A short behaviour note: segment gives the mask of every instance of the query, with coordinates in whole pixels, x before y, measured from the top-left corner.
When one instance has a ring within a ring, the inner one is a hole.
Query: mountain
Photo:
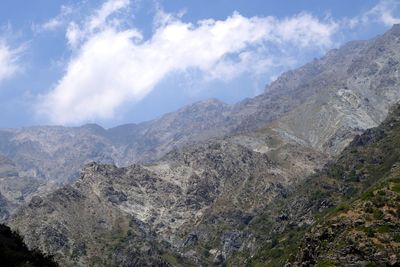
[[[251,149],[273,152],[265,146],[265,136],[273,139],[284,148],[285,144],[294,145],[310,149],[322,155],[326,159],[336,156],[351,140],[357,134],[382,122],[391,106],[400,99],[398,84],[400,26],[396,25],[386,33],[372,40],[351,42],[298,69],[285,73],[265,89],[264,93],[254,98],[244,100],[234,105],[228,105],[214,99],[195,103],[179,110],[165,115],[158,119],[138,124],[128,124],[105,130],[96,124],[90,124],[79,127],[68,127],[52,126],[0,130],[0,154],[13,162],[17,175],[8,189],[6,194],[14,195],[5,198],[13,204],[7,208],[7,212],[11,213],[19,206],[29,201],[31,195],[49,191],[64,184],[73,183],[79,176],[80,169],[87,163],[92,161],[127,166],[136,163],[148,163],[155,162],[171,151],[193,144],[206,142],[211,138],[222,138],[226,136],[239,136],[236,141]],[[285,161],[284,156],[291,157],[283,148],[280,160]],[[22,190],[22,188],[37,188],[37,192]],[[22,194],[16,201],[15,196]],[[260,135],[260,129],[265,130]]]
[[[385,122],[377,128],[372,129],[357,137],[343,153],[336,164],[328,167],[324,174],[348,187],[348,192],[331,193],[328,198],[333,203],[338,203],[335,209],[322,216],[307,233],[300,247],[296,264],[300,266],[315,264],[323,264],[331,266],[396,266],[400,265],[400,175],[400,106],[397,106]],[[335,195],[337,200],[332,201]],[[340,188],[336,184],[336,190]]]
[[[294,144],[310,148],[316,152],[324,154],[326,158],[338,155],[354,136],[364,130],[378,125],[386,116],[389,108],[400,99],[398,72],[400,59],[399,47],[400,25],[396,25],[386,33],[372,40],[351,42],[300,68],[285,73],[267,87],[264,93],[254,98],[244,100],[234,105],[228,105],[214,99],[195,103],[154,120],[137,124],[124,125],[106,130],[96,124],[90,124],[79,127],[70,127],[50,126],[0,130],[0,154],[12,161],[20,178],[19,187],[38,188],[46,192],[55,186],[72,183],[79,177],[79,170],[87,163],[92,161],[115,164],[119,166],[128,166],[135,163],[148,163],[155,162],[172,150],[182,148],[188,145],[205,142],[211,138],[220,138],[249,133],[262,129],[282,143]],[[30,192],[22,191],[22,204],[30,199]],[[260,140],[251,139],[250,149],[254,148],[254,142],[263,144],[263,134]],[[16,189],[18,195],[22,190]]]
[[[372,40],[352,42],[296,70],[285,73],[267,88],[264,94],[231,106],[212,100],[194,104],[150,122],[122,126],[107,130],[92,124],[77,128],[43,127],[2,131],[9,139],[0,142],[3,154],[14,162],[20,174],[29,174],[41,181],[50,179],[52,172],[56,181],[75,181],[55,191],[34,196],[11,217],[9,223],[22,234],[28,246],[55,255],[55,259],[67,266],[105,265],[142,266],[203,266],[218,265],[239,266],[259,266],[266,262],[271,266],[281,266],[288,261],[302,261],[301,254],[293,254],[301,244],[302,235],[318,220],[319,213],[339,205],[343,200],[353,199],[376,179],[377,172],[367,179],[351,166],[359,161],[352,152],[354,142],[369,143],[379,137],[356,137],[365,130],[376,126],[386,118],[389,110],[400,98],[398,73],[400,69],[400,25],[395,25],[390,31]],[[379,164],[384,156],[371,151],[371,158],[363,163]],[[87,164],[77,181],[79,165],[92,159],[101,162]],[[383,165],[389,166],[391,162],[389,157]],[[132,162],[143,163],[125,167]],[[38,151],[36,158],[31,156]]]
[[[175,248],[180,247],[186,242],[182,230],[195,224],[208,212],[228,212],[229,205],[222,206],[222,201],[237,201],[232,209],[237,214],[232,223],[246,224],[254,215],[249,213],[253,200],[249,194],[265,195],[259,201],[259,209],[265,205],[263,199],[270,199],[280,190],[285,187],[281,184],[284,178],[279,169],[275,169],[267,156],[224,141],[217,141],[196,146],[180,152],[171,152],[158,164],[145,166],[135,165],[125,168],[118,168],[112,165],[90,164],[85,168],[79,181],[73,185],[65,187],[45,197],[36,197],[25,207],[18,211],[11,224],[24,234],[26,243],[33,248],[39,245],[40,250],[55,254],[55,258],[71,266],[92,264],[91,259],[100,258],[103,265],[121,263],[108,255],[100,252],[98,236],[103,239],[101,243],[109,246],[114,243],[116,247],[126,247],[125,240],[131,235],[137,245],[143,246],[137,239],[141,240],[151,235],[161,244],[167,242]],[[84,254],[75,256],[79,245],[85,247]],[[107,251],[113,252],[108,246]],[[245,202],[245,197],[250,199]],[[87,234],[82,237],[82,232]]]
[[[322,170],[290,189],[286,198],[276,199],[256,218],[252,221],[247,230],[251,233],[242,246],[243,250],[232,257],[228,265],[235,266],[285,266],[323,266],[397,266],[400,262],[400,241],[397,237],[400,227],[398,204],[400,197],[398,180],[400,156],[400,106],[396,106],[388,117],[381,125],[355,137],[335,161],[327,164]]]
[[[347,265],[360,266],[398,266],[400,263],[400,233],[399,198],[400,192],[399,169],[395,168],[386,178],[391,177],[381,185],[373,187],[363,194],[362,197],[356,200],[350,205],[343,204],[337,208],[336,212],[326,217],[324,221],[311,229],[304,239],[298,257],[298,261],[294,264],[300,266],[308,265],[343,266]]]
[[[27,202],[29,202],[33,195],[39,194],[43,194],[57,188],[56,183],[41,181],[36,179],[31,176],[19,171],[15,163],[6,157],[0,155],[0,220],[5,221],[15,209]]]

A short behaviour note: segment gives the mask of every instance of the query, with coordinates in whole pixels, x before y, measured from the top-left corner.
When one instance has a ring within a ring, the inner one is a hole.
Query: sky
[[[74,0],[1,0],[0,8],[0,128],[6,128],[39,125],[58,125],[75,126],[87,123],[95,123],[107,127],[150,120],[194,102],[215,97],[227,103],[235,103],[247,97],[253,97],[261,92],[283,72],[298,67],[351,40],[369,39],[383,33],[396,23],[400,23],[400,0],[231,0]]]

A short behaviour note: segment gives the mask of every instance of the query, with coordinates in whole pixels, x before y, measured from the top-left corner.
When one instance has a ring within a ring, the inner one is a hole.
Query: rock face
[[[0,194],[0,220],[2,221],[7,220],[10,214],[9,211],[12,209],[9,206],[9,202],[7,200],[4,196]]]
[[[170,266],[159,257],[157,246],[152,244],[152,236],[144,223],[138,221],[133,217],[114,207],[113,204],[127,201],[117,195],[123,193],[112,191],[110,195],[111,186],[107,186],[100,193],[98,188],[91,188],[84,180],[73,186],[67,186],[54,192],[43,198],[38,196],[34,197],[28,205],[18,212],[18,219],[11,224],[17,226],[20,231],[25,233],[25,241],[29,247],[39,249],[48,253],[54,253],[55,259],[63,266],[105,266],[109,265],[120,266]],[[91,169],[102,168],[96,165],[90,165],[83,179],[87,179]],[[33,216],[38,219],[30,220]]]
[[[72,186],[66,186],[45,197],[34,197],[29,204],[18,211],[10,223],[23,234],[28,245],[33,248],[38,248],[54,255],[64,265],[92,265],[95,258],[103,265],[125,262],[127,256],[137,252],[139,258],[154,253],[157,260],[170,251],[178,251],[191,245],[210,238],[206,229],[192,229],[206,218],[216,225],[220,225],[230,211],[234,216],[228,218],[230,225],[245,225],[249,223],[255,210],[264,208],[266,203],[279,193],[284,193],[287,182],[284,169],[271,162],[266,154],[262,154],[225,140],[216,140],[202,145],[198,145],[179,151],[174,151],[168,154],[157,164],[143,166],[135,165],[125,168],[94,163],[87,165],[82,174],[81,179]],[[241,231],[225,231],[223,235],[224,243],[223,252],[225,257],[240,247]],[[120,253],[121,260],[112,257],[112,246],[126,248]],[[160,244],[168,244],[168,249],[153,252],[155,245],[150,243],[155,240]],[[135,240],[135,246],[127,248],[128,240]],[[155,264],[149,256],[149,265]],[[143,247],[151,250],[143,252]],[[110,251],[110,256],[102,251]],[[81,246],[86,249],[80,251]]]
[[[42,181],[36,179],[22,172],[18,171],[16,164],[9,159],[0,155],[0,221],[5,221],[14,210],[20,206],[28,202],[31,198],[33,196],[37,194],[42,194],[57,188],[54,183]]]
[[[267,262],[268,266],[281,266],[287,261],[285,249],[297,249],[303,232],[317,220],[316,213],[336,205],[344,199],[354,197],[370,183],[375,172],[365,176],[364,170],[353,169],[358,161],[351,152],[352,146],[374,143],[386,133],[358,137],[342,155],[341,152],[357,134],[382,122],[390,109],[399,99],[400,43],[399,26],[394,26],[390,31],[370,41],[352,42],[296,70],[285,73],[267,88],[265,93],[232,106],[213,100],[197,103],[149,122],[122,126],[107,130],[95,125],[87,125],[79,128],[43,127],[0,131],[0,152],[13,161],[18,173],[5,171],[17,180],[27,176],[40,181],[54,180],[68,183],[75,180],[77,171],[83,163],[92,160],[124,166],[134,162],[147,162],[146,164],[118,167],[112,164],[90,163],[83,171],[80,179],[52,193],[34,197],[11,218],[10,224],[22,233],[29,247],[37,248],[54,255],[59,262],[67,266],[121,265],[126,266],[191,266],[229,265],[234,266],[257,265]],[[315,178],[308,178],[335,156],[339,156],[338,163]],[[381,153],[379,157],[369,158],[363,163],[382,164],[386,167],[393,163]],[[293,186],[300,183],[297,194]],[[16,198],[9,195],[7,202]],[[290,257],[294,263],[295,254]]]
[[[352,42],[328,53],[325,57],[314,61],[296,70],[285,73],[265,89],[264,93],[254,98],[245,100],[233,105],[228,105],[216,100],[202,101],[165,115],[158,119],[144,123],[124,125],[106,130],[96,125],[88,125],[73,128],[59,127],[37,127],[17,129],[4,129],[0,131],[0,153],[12,160],[20,170],[40,179],[48,179],[64,182],[76,179],[79,175],[79,170],[86,162],[95,161],[106,163],[114,163],[120,166],[126,166],[133,163],[150,162],[157,160],[173,149],[178,147],[212,138],[252,131],[265,127],[269,122],[277,121],[273,126],[284,137],[296,142],[302,142],[314,148],[329,154],[338,154],[356,133],[377,125],[386,117],[389,107],[400,99],[398,72],[400,59],[398,25],[395,25],[392,29],[383,35],[369,41]]]

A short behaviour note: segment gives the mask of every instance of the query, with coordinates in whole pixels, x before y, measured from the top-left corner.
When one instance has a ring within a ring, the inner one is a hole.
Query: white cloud
[[[395,11],[399,9],[400,4],[398,1],[390,0],[381,0],[369,10],[363,14],[355,17],[348,20],[347,23],[350,28],[354,28],[363,24],[377,23],[376,22],[389,26],[400,23],[400,17],[396,17],[394,14]]]
[[[74,8],[72,6],[62,5],[61,8],[60,13],[56,16],[48,20],[41,24],[33,23],[31,28],[35,33],[39,33],[43,32],[52,31],[59,29],[65,26],[66,22],[67,21],[69,16],[74,12]]]
[[[117,11],[128,6],[129,6],[130,2],[129,0],[112,0],[104,3],[101,7],[95,14],[95,15],[90,18],[86,26],[89,31],[93,31],[99,28],[100,28],[104,27],[108,17]]]
[[[8,79],[15,75],[21,68],[19,61],[23,48],[18,48],[14,49],[9,46],[4,39],[0,37],[0,82],[4,80]]]
[[[367,16],[375,16],[384,24],[388,26],[392,26],[394,24],[400,23],[400,18],[396,18],[393,14],[394,10],[399,6],[399,2],[391,0],[381,0],[376,6],[367,13]]]
[[[58,18],[53,18],[49,20],[42,25],[42,29],[47,31],[48,30],[53,30],[59,28],[63,24],[61,20]]]
[[[130,2],[129,0],[109,0],[104,3],[92,16],[89,16],[82,27],[79,27],[78,24],[74,22],[70,22],[67,29],[66,36],[69,45],[73,48],[77,46],[83,41],[85,41],[85,38],[90,36],[97,31],[100,31],[104,29],[109,26],[119,26],[117,25],[111,25],[116,21],[110,22],[108,21],[109,17],[118,11],[129,6]]]
[[[184,72],[194,69],[213,79],[230,79],[244,72],[260,68],[268,68],[276,64],[269,54],[257,55],[253,52],[270,45],[283,48],[290,47],[325,49],[332,45],[332,38],[338,26],[334,21],[322,21],[306,13],[283,19],[272,17],[245,17],[236,12],[225,20],[202,20],[195,24],[183,22],[181,18],[170,14],[159,13],[153,35],[145,40],[136,28],[122,28],[108,18],[129,5],[129,0],[107,1],[100,9],[86,19],[83,24],[71,23],[67,31],[67,39],[75,53],[68,65],[65,74],[48,94],[41,97],[39,113],[46,116],[51,122],[61,124],[80,123],[88,120],[113,118],[118,108],[124,104],[139,101],[150,92],[162,80],[172,72]]]
[[[83,34],[80,29],[78,25],[74,22],[70,22],[67,29],[66,33],[66,37],[68,41],[68,44],[73,48],[77,46],[80,41],[81,37],[82,39]]]

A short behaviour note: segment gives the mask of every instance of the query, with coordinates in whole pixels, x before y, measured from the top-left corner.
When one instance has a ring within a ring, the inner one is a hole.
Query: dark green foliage
[[[399,193],[400,193],[400,184],[397,184],[393,186],[392,189],[394,192]]]
[[[377,231],[380,233],[387,233],[391,230],[390,229],[388,225],[383,225],[379,227]]]
[[[381,196],[385,196],[386,194],[386,192],[382,190],[379,190],[377,193]]]
[[[368,237],[374,237],[375,233],[374,229],[373,229],[369,227],[368,228],[364,228],[364,231]]]
[[[331,267],[338,266],[337,263],[332,260],[328,259],[325,259],[318,263],[318,267]]]
[[[378,220],[382,220],[384,216],[384,215],[382,211],[378,209],[374,209],[373,214],[374,218]]]
[[[381,267],[386,266],[379,263],[374,262],[370,262],[368,263],[364,266],[369,267]]]
[[[346,203],[341,203],[343,204],[338,205],[336,209],[336,212],[344,212],[348,210],[349,210],[350,206]]]
[[[360,180],[355,170],[352,170],[349,174],[348,179],[349,181],[354,182],[359,182]]]
[[[364,200],[370,200],[374,195],[372,191],[367,191],[363,193],[362,192],[361,199]]]
[[[52,258],[44,255],[37,251],[32,251],[28,250],[26,246],[23,242],[21,237],[17,233],[13,232],[6,226],[0,224],[0,260],[1,266],[29,266],[46,267],[59,266],[53,262]]]
[[[374,210],[373,207],[373,205],[369,202],[367,203],[366,203],[364,211],[367,213],[368,213],[372,214]]]
[[[393,241],[400,243],[400,234],[395,234],[393,237]]]

